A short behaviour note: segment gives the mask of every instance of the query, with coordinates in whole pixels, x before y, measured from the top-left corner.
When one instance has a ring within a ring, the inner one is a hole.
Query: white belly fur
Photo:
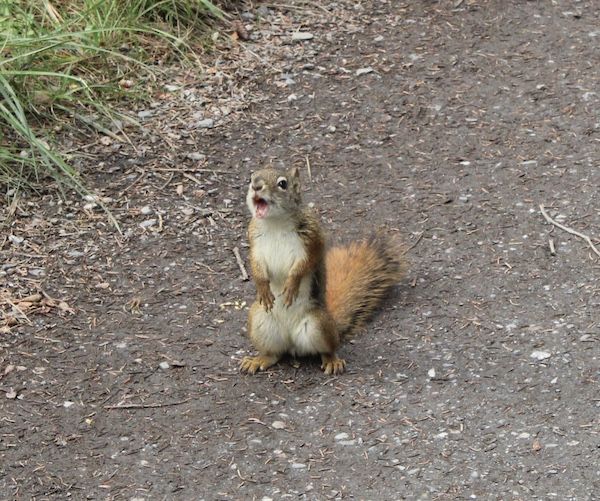
[[[303,243],[295,232],[293,228],[279,227],[269,224],[264,224],[260,235],[255,241],[254,256],[261,261],[267,270],[271,289],[275,298],[274,306],[270,313],[265,313],[270,319],[264,318],[265,322],[260,322],[263,334],[270,338],[269,346],[277,348],[277,352],[301,355],[315,354],[321,352],[321,348],[316,341],[322,337],[314,330],[319,328],[310,312],[315,305],[310,297],[312,276],[307,276],[302,279],[297,298],[290,307],[286,307],[283,303],[282,293],[284,284],[290,270],[295,262],[306,257]]]

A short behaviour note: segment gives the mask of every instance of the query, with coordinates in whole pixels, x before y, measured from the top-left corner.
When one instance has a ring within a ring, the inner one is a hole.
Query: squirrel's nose
[[[258,192],[262,190],[264,186],[264,184],[262,180],[256,180],[252,182],[252,187],[255,192]]]

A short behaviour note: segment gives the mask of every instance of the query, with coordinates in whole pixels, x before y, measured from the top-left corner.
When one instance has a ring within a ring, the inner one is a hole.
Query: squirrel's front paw
[[[258,301],[265,309],[268,313],[273,307],[274,302],[275,298],[271,290],[268,282],[262,284],[257,286]]]
[[[282,293],[284,305],[287,307],[291,306],[297,297],[298,296],[300,283],[297,279],[287,279],[284,285]]]

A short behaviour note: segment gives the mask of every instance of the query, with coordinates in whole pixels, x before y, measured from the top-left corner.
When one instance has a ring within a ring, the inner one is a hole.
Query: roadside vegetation
[[[70,163],[72,152],[62,151],[54,137],[70,128],[77,131],[88,129],[110,135],[123,134],[123,128],[135,121],[118,111],[123,99],[144,99],[143,90],[132,88],[128,76],[133,72],[146,74],[151,80],[161,71],[158,61],[164,62],[174,58],[190,60],[194,53],[193,46],[203,39],[209,21],[222,16],[221,10],[208,0],[0,0],[0,184],[8,195],[13,194],[25,187],[37,189],[51,184],[60,188],[74,189],[81,194],[87,193],[84,182]]]

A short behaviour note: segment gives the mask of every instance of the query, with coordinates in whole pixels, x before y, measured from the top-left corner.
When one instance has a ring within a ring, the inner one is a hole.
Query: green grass
[[[118,83],[133,72],[153,78],[159,70],[152,62],[158,58],[193,58],[192,41],[200,37],[209,19],[223,16],[222,12],[209,0],[0,0],[0,185],[13,191],[25,188],[46,189],[50,186],[71,189],[81,194],[88,193],[84,182],[57,145],[54,135],[57,131],[90,127],[100,131],[110,130],[116,123],[129,120],[118,112],[120,99],[140,97],[133,89],[124,91]]]

